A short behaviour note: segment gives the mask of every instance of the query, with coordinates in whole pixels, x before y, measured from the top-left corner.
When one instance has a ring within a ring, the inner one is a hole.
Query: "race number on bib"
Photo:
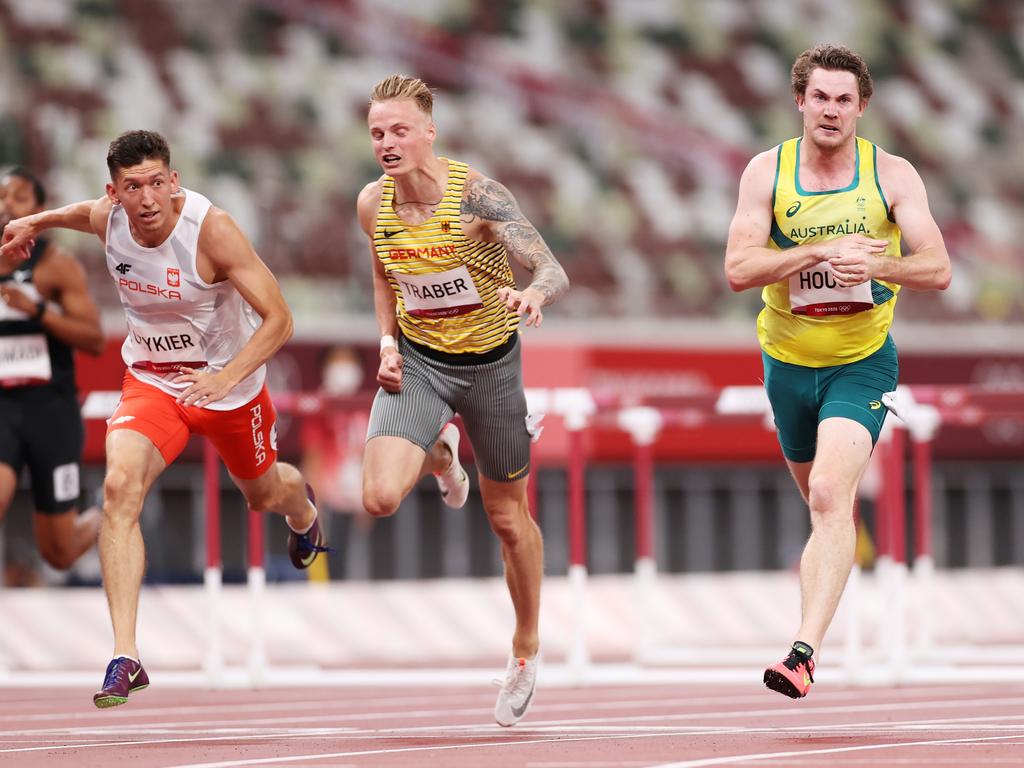
[[[483,307],[477,288],[464,265],[444,272],[414,275],[401,273],[392,275],[396,281],[402,293],[405,309],[409,315],[425,317],[446,317],[464,314]]]
[[[872,309],[874,305],[870,281],[848,288],[839,287],[830,264],[824,263],[792,275],[789,279],[790,305],[792,314],[815,316],[840,315],[848,315]]]
[[[199,333],[188,323],[171,324],[141,327],[129,325],[127,343],[131,346],[128,350],[132,368],[157,373],[170,373],[186,368],[193,369],[207,367],[206,356]]]
[[[0,386],[8,387],[47,383],[52,379],[51,363],[45,334],[26,334],[0,337]]]

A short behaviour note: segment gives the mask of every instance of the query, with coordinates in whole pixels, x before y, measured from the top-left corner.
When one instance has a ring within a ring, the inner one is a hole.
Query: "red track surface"
[[[0,766],[40,766],[152,768],[156,766],[400,766],[576,768],[684,767],[737,765],[812,768],[859,766],[1024,766],[1024,685],[921,686],[891,689],[849,689],[817,687],[808,699],[796,703],[756,686],[709,689],[686,686],[540,688],[527,719],[517,727],[502,730],[491,721],[494,689],[428,688],[327,688],[248,691],[187,691],[155,684],[115,710],[98,711],[91,706],[90,691],[59,689],[0,689]]]

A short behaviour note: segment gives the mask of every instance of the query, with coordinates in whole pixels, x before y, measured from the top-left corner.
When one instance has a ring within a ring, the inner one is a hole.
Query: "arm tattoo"
[[[460,212],[464,215],[476,216],[481,219],[499,222],[524,219],[515,200],[509,191],[502,185],[490,179],[483,178],[468,181],[465,188],[465,193]]]
[[[464,217],[476,217],[493,223],[492,228],[497,241],[505,247],[508,253],[534,275],[529,287],[544,296],[544,305],[549,304],[566,291],[569,284],[565,271],[552,254],[536,229],[523,215],[511,193],[501,184],[487,178],[468,182],[461,209]]]

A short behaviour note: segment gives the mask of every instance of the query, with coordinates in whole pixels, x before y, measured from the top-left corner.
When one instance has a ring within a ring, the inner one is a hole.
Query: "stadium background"
[[[1,0],[0,10],[0,160],[40,171],[55,205],[102,194],[108,140],[123,130],[146,127],[166,134],[183,184],[201,191],[236,218],[280,281],[296,317],[297,336],[270,366],[276,392],[323,390],[326,361],[349,361],[332,380],[342,403],[363,402],[371,395],[376,356],[369,255],[354,215],[357,191],[379,173],[366,136],[365,108],[372,85],[394,71],[421,76],[437,89],[438,148],[508,185],[568,271],[573,289],[525,339],[527,383],[532,386],[583,386],[599,392],[681,396],[729,384],[757,384],[761,366],[753,331],[759,292],[731,294],[722,274],[724,245],[740,173],[750,156],[800,131],[787,73],[795,54],[819,41],[846,42],[867,57],[877,91],[861,123],[861,134],[911,161],[922,175],[953,261],[954,283],[946,293],[901,294],[895,329],[904,383],[978,385],[1008,391],[1024,390],[1024,216],[1024,5],[964,0],[847,3],[804,0],[469,2],[462,0],[265,0],[109,2],[98,0]],[[782,466],[772,433],[755,426],[666,430],[656,444],[656,551],[659,568],[670,573],[793,567],[806,533],[806,516]],[[320,490],[333,507],[331,579],[368,579],[498,575],[501,561],[475,494],[464,512],[445,510],[428,482],[393,519],[368,524],[350,493],[360,422],[341,410],[332,417],[283,416],[281,442],[286,458],[327,464]],[[1024,420],[1008,417],[979,429],[943,428],[936,445],[936,557],[940,566],[997,566],[1024,561],[1024,489],[1019,472]],[[201,474],[197,442],[161,483],[142,515],[149,556],[147,583],[196,582],[202,577]],[[597,429],[587,434],[590,567],[597,574],[629,571],[633,561],[630,448],[620,431]],[[65,233],[60,238],[85,261],[110,340],[102,360],[79,357],[82,393],[119,386],[121,314],[96,241]],[[566,572],[565,430],[551,422],[538,448],[538,491],[549,573]],[[22,491],[4,526],[6,583],[62,583],[65,578],[42,568],[30,543],[28,495]],[[224,484],[225,578],[240,581],[246,567],[241,495]],[[84,501],[99,487],[102,469],[102,422],[89,425]],[[278,557],[283,544],[271,523],[269,580],[295,578]],[[67,581],[97,584],[95,563],[85,562]]]

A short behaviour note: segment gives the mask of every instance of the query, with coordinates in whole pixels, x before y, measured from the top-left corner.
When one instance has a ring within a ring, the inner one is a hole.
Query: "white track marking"
[[[757,717],[803,718],[811,712],[817,715],[909,710],[949,709],[951,702],[927,700],[826,706],[690,712],[669,715],[648,711],[640,715],[622,715],[586,718],[531,720],[525,724],[531,728],[621,724],[654,720],[677,722],[686,720],[731,719]],[[426,729],[465,728],[494,729],[494,724],[489,722],[491,706],[451,709],[387,710],[374,712],[340,713],[286,717],[270,716],[258,719],[246,718],[242,721],[248,726],[262,724],[278,726],[294,723],[387,721],[458,716],[482,716],[485,722],[421,726]],[[130,712],[118,711],[117,718],[128,715],[157,717],[157,728],[184,728],[200,726],[204,731],[214,726],[228,727],[239,724],[239,719],[223,720],[200,719],[166,722],[167,715],[211,710],[222,713],[227,706],[233,712],[254,711],[246,706],[236,707],[227,704],[217,707],[176,708]],[[539,702],[533,711],[538,714],[553,710],[590,710],[693,706],[693,699],[666,700],[653,699],[627,702],[563,703],[546,704]],[[969,708],[1019,706],[1024,704],[1024,697],[988,698],[956,700],[956,706]],[[120,732],[155,726],[145,723],[120,723],[98,713],[110,725],[91,723],[79,727],[92,732],[102,732],[108,728]],[[68,733],[68,728],[0,731],[0,737],[19,734]],[[279,706],[267,708],[268,713],[281,710]],[[318,708],[322,710],[329,704],[321,702]]]
[[[910,742],[877,744],[803,750],[804,751],[786,751],[739,755],[657,764],[649,768],[706,768],[713,766],[730,765],[756,761],[776,760],[786,758],[797,758],[805,756],[832,754],[923,746],[970,745],[978,745],[984,742],[1001,741],[1024,737],[1024,732],[1008,736],[997,736],[957,739],[945,739]]]
[[[499,746],[519,746],[524,744],[594,740],[598,736],[565,739],[548,739],[484,744],[474,743],[433,747],[423,746],[310,755],[298,755],[285,757],[248,759],[210,763],[184,764],[176,765],[171,768],[236,768],[248,766],[310,761],[323,759],[430,751],[483,748]],[[705,766],[727,765],[732,762],[750,762],[754,760],[796,756],[803,754],[830,754],[854,751],[902,747],[970,743],[1017,738],[1023,734],[1012,736],[988,737],[977,739],[943,740],[872,745],[792,752],[742,756],[738,758],[717,758],[659,765],[651,768],[701,768]],[[644,738],[646,737],[621,736],[617,738]]]
[[[283,708],[290,711],[321,710],[337,707],[339,692],[345,692],[345,688],[338,688],[327,698],[311,700],[306,696],[297,701],[283,697],[265,702],[229,702],[184,706],[146,707],[144,698],[128,707],[116,709],[118,718],[164,717],[184,714],[223,713],[226,707],[236,713],[277,712]],[[537,705],[547,710],[568,710],[584,705],[590,709],[612,709],[633,707],[731,705],[741,702],[760,703],[767,700],[768,695],[763,689],[752,695],[658,698],[617,699],[613,701],[592,701],[597,692],[618,696],[629,690],[615,688],[577,689],[545,688],[542,693],[582,693],[581,700]],[[448,691],[434,696],[396,697],[357,699],[359,707],[398,705],[407,706],[436,703],[440,700],[471,700],[485,695],[482,690]],[[79,708],[62,712],[23,714],[25,702],[12,702],[18,712],[0,715],[0,722],[10,721],[23,722],[28,721],[110,719],[111,713],[93,709],[84,711]],[[949,686],[941,687],[896,689],[884,691],[887,699],[897,700],[927,695],[929,701],[948,694],[957,696],[991,694],[991,686],[972,687]],[[865,693],[860,690],[815,691],[814,702],[851,699],[862,701]],[[41,699],[37,703],[45,707],[47,701]],[[0,712],[7,708],[0,703]],[[649,694],[650,688],[640,690]]]
[[[934,744],[970,747],[982,742],[1024,738],[1024,732],[1008,722],[1024,719],[1024,715],[997,715],[890,722],[859,722],[809,726],[804,722],[793,725],[756,727],[707,724],[709,718],[733,719],[759,716],[788,719],[795,716],[930,709],[1000,707],[1024,704],[1024,697],[989,697],[954,701],[890,701],[864,705],[809,706],[735,711],[631,715],[531,722],[516,730],[522,737],[493,743],[442,744],[340,752],[323,755],[296,755],[291,758],[258,758],[200,765],[221,768],[407,752],[479,748],[573,741],[586,741],[788,732],[813,730],[834,735],[847,729],[856,736],[918,736],[921,731],[949,732],[971,727],[971,731],[1016,730],[1013,734],[994,736],[881,744],[796,752],[794,756]],[[168,722],[166,716],[174,712],[196,714],[203,711],[264,712],[268,714],[285,709],[325,709],[337,705],[337,699],[308,702],[224,703],[195,707],[170,707],[118,712],[112,719],[107,713],[74,713],[79,727],[0,732],[0,738],[55,734],[103,739],[86,743],[0,748],[0,754],[45,751],[68,751],[136,745],[207,743],[243,739],[255,745],[261,740],[318,737],[333,737],[359,747],[358,741],[435,733],[446,738],[466,738],[507,732],[492,724],[419,725],[407,728],[281,728],[282,722],[361,721],[400,718],[490,714],[489,708],[431,709],[299,716],[287,718],[244,719],[245,728],[238,728],[239,720],[201,721],[193,723]],[[764,693],[756,697],[744,696],[566,703],[562,701],[538,707],[538,712],[564,710],[619,710],[640,707],[693,706],[703,701],[716,704],[764,702]],[[438,697],[393,698],[368,700],[378,704],[436,703],[440,697],[446,705],[480,697],[476,692]],[[944,689],[927,688],[886,692],[901,700],[913,695],[935,697]],[[766,754],[759,756],[740,756],[740,762],[781,759],[791,753]],[[729,763],[690,762],[664,764],[676,768]],[[138,739],[143,733],[166,735],[172,738]],[[130,741],[115,741],[117,733],[137,736]],[[851,698],[844,692],[835,692],[828,700]],[[250,727],[258,723],[276,726],[261,730]],[[679,720],[705,721],[688,727]],[[198,725],[204,727],[183,734],[179,731]],[[138,719],[160,718],[150,725]],[[98,714],[107,724],[94,725]],[[863,699],[858,690],[851,697]],[[816,704],[827,697],[816,696]],[[962,694],[964,688],[950,688]],[[863,729],[879,729],[869,734]]]

